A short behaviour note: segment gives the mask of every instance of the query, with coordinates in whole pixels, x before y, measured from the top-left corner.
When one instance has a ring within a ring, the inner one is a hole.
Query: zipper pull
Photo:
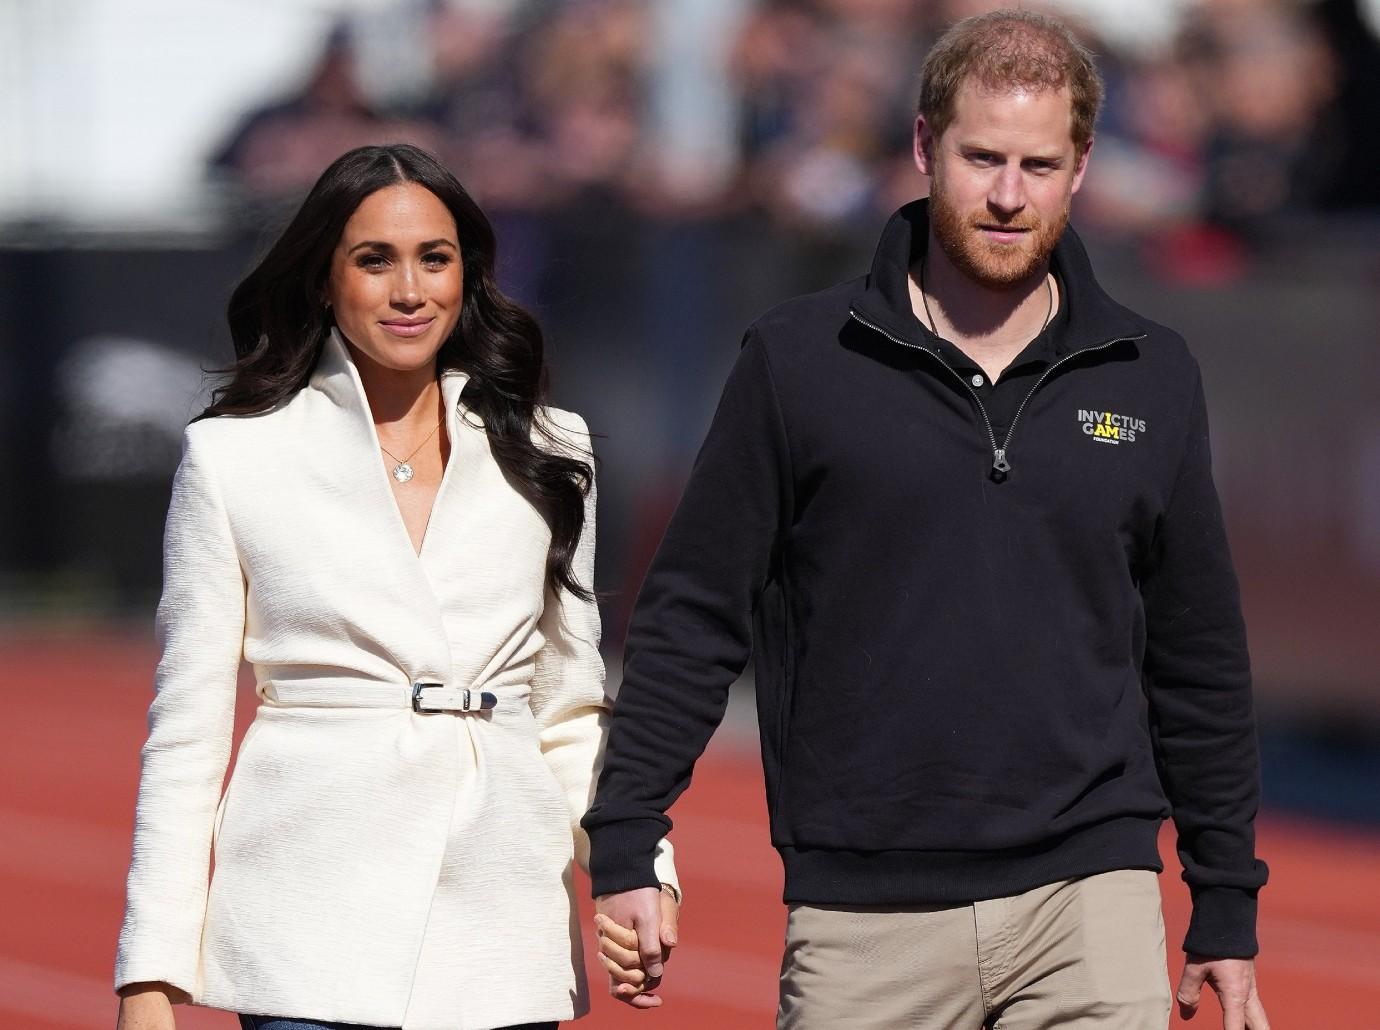
[[[1003,448],[998,448],[993,451],[992,478],[999,483],[1005,480],[1011,468],[1010,464],[1006,461],[1006,450]]]

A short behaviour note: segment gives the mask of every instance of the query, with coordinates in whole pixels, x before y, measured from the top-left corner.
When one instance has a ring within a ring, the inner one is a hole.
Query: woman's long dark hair
[[[563,451],[541,412],[547,395],[542,331],[533,317],[501,293],[494,282],[496,240],[489,221],[456,178],[429,154],[409,144],[361,147],[347,152],[325,170],[282,235],[231,295],[227,315],[237,359],[202,416],[258,414],[274,407],[307,385],[332,325],[323,307],[332,255],[349,218],[364,199],[377,190],[406,182],[416,183],[436,195],[455,218],[463,271],[463,301],[456,328],[437,354],[438,371],[457,368],[470,375],[463,394],[467,407],[483,420],[498,466],[545,519],[552,533],[546,568],[547,589],[564,589],[585,600],[592,598],[592,584],[577,583],[572,572],[572,557],[584,526],[584,499],[593,481],[593,467]],[[533,441],[536,435],[556,447],[545,448]]]

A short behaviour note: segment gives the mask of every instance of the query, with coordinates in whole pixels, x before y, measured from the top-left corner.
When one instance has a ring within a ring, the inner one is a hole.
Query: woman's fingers
[[[642,969],[634,967],[627,967],[601,953],[598,957],[614,984],[624,984],[639,988],[646,982],[646,974]]]
[[[625,969],[641,968],[639,954],[634,950],[622,947],[615,943],[609,938],[605,937],[600,940],[599,950],[601,955],[605,956]]]
[[[638,945],[638,936],[636,930],[623,926],[607,916],[597,913],[594,919],[596,930],[600,938],[610,940],[627,949],[635,951]]]

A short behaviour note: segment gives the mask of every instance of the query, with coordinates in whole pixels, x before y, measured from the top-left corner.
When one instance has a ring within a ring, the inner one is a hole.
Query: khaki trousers
[[[1053,1027],[1086,1030],[1167,1030],[1171,1003],[1157,875],[1146,870],[1123,870],[1040,887],[1020,895],[963,905],[895,907],[790,905],[780,987],[778,1030],[981,1030],[1033,1030]]]

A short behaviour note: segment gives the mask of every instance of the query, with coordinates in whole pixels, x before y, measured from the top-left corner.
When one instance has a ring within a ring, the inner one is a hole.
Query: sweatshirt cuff
[[[632,819],[604,825],[588,830],[590,845],[590,877],[594,897],[645,887],[659,888],[661,882],[656,861],[660,844],[667,829],[665,822],[654,819]]]
[[[1193,891],[1193,905],[1189,928],[1183,946],[1186,952],[1212,959],[1229,958],[1253,958],[1259,951],[1256,933],[1257,891],[1225,887],[1211,887]]]

